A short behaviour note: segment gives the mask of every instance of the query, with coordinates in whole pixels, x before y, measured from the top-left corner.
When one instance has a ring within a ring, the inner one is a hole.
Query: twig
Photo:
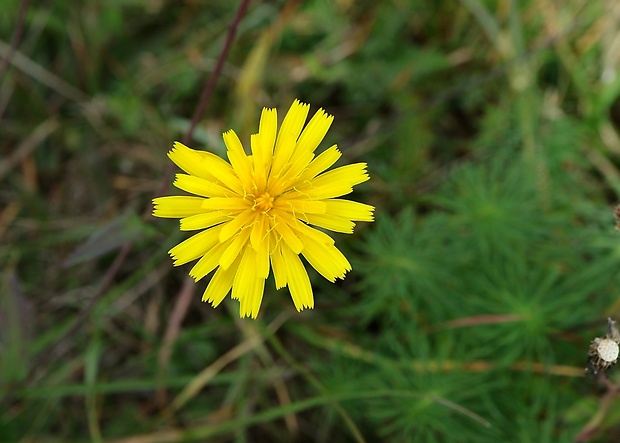
[[[26,12],[28,8],[29,0],[21,0],[17,20],[13,34],[11,38],[9,51],[6,52],[0,65],[0,83],[8,66],[13,55],[17,47],[20,43],[25,19]]]
[[[231,47],[238,28],[238,26],[249,5],[249,0],[242,0],[236,15],[229,29],[225,43],[214,70],[204,87],[201,95],[199,103],[194,113],[188,130],[183,139],[183,143],[187,143],[190,141],[196,126],[209,100],[217,80],[221,72],[224,62]]]

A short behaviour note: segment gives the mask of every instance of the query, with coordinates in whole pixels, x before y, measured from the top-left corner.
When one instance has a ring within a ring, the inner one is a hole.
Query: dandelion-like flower
[[[277,289],[288,286],[296,309],[313,308],[314,300],[308,275],[299,254],[329,282],[343,277],[352,268],[346,257],[335,247],[333,238],[315,227],[343,233],[352,233],[356,221],[373,221],[374,207],[357,202],[336,198],[351,193],[353,186],[369,180],[365,163],[346,165],[326,172],[342,155],[335,144],[315,157],[315,151],[330,127],[334,117],[319,109],[304,128],[310,106],[295,100],[277,132],[277,110],[264,108],[261,115],[258,134],[251,135],[251,155],[247,155],[234,130],[223,133],[229,163],[212,153],[191,149],[176,141],[168,157],[187,174],[176,174],[175,186],[196,196],[168,196],[153,199],[155,217],[180,218],[180,230],[185,231],[201,231],[169,250],[176,267],[198,259],[189,273],[196,282],[215,270],[202,298],[217,307],[232,289],[232,298],[240,300],[240,317],[257,317],[262,301],[265,283],[271,268]]]

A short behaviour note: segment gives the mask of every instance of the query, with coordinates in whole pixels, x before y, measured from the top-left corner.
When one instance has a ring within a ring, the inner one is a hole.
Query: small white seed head
[[[596,349],[598,355],[601,360],[609,364],[615,363],[620,353],[620,348],[618,344],[612,339],[608,338],[600,339]]]
[[[615,325],[616,322],[608,317],[608,330],[606,335],[602,338],[596,337],[591,343],[588,353],[589,357],[586,369],[586,373],[596,376],[600,371],[604,371],[616,363],[620,354],[620,333]],[[620,205],[618,208],[619,212],[618,216],[620,217]]]

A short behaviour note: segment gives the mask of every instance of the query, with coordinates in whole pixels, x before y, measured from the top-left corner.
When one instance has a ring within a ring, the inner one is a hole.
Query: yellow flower
[[[235,132],[231,129],[223,135],[230,163],[209,152],[193,150],[176,141],[168,157],[187,174],[176,174],[175,187],[197,196],[168,196],[153,199],[155,217],[180,218],[180,229],[184,231],[203,230],[169,250],[176,266],[199,259],[188,274],[197,281],[216,270],[202,297],[216,308],[232,288],[232,298],[240,300],[240,316],[257,317],[262,300],[265,282],[272,268],[277,289],[288,286],[297,311],[315,306],[308,275],[299,254],[324,277],[333,282],[352,269],[345,256],[336,248],[331,237],[313,226],[338,232],[352,233],[356,221],[373,221],[374,206],[336,198],[351,193],[352,187],[369,179],[365,163],[347,165],[325,172],[342,156],[336,144],[315,157],[314,152],[330,127],[334,117],[320,109],[304,127],[310,106],[295,100],[277,133],[277,110],[264,108],[261,115],[258,134],[251,135],[251,155],[247,155]]]

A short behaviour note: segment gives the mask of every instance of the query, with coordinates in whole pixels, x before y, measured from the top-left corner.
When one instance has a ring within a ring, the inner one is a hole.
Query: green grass
[[[336,116],[321,150],[337,142],[346,162],[367,161],[371,179],[354,193],[356,199],[376,206],[376,223],[359,224],[354,235],[335,235],[354,268],[343,282],[333,285],[311,270],[316,309],[297,313],[286,291],[277,291],[269,279],[259,320],[238,319],[238,302],[228,299],[216,310],[199,300],[207,282],[186,285],[187,266],[173,268],[166,251],[186,236],[174,221],[142,216],[164,182],[168,149],[187,132],[203,86],[213,70],[238,7],[230,2],[179,2],[151,0],[80,2],[30,2],[18,47],[0,81],[0,442],[362,442],[573,442],[612,442],[620,440],[620,411],[616,393],[583,376],[590,340],[605,333],[607,317],[620,318],[620,234],[614,228],[613,209],[620,191],[620,87],[616,1],[505,1],[471,0],[251,2],[191,145],[223,155],[222,132],[233,127],[247,146],[263,106],[286,108],[296,97]],[[21,1],[6,0],[0,18],[0,58],[7,53]],[[134,244],[110,281],[106,276],[124,245]],[[616,386],[616,367],[608,372],[610,386]]]

